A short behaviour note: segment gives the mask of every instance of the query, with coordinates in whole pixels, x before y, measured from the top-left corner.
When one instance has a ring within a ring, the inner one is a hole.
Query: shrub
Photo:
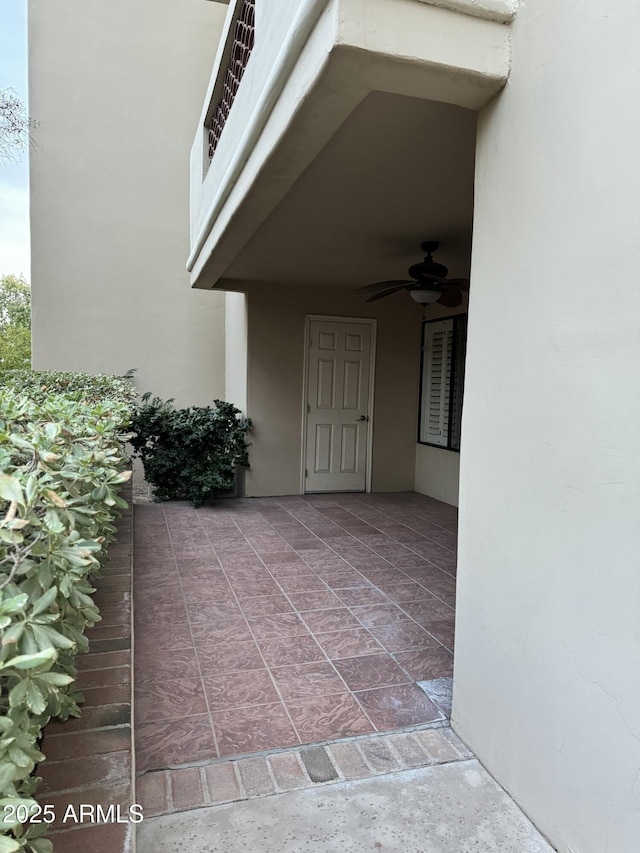
[[[194,407],[176,410],[172,400],[164,401],[145,393],[133,419],[131,444],[143,463],[146,478],[155,488],[155,499],[159,501],[189,499],[197,506],[216,497],[220,492],[234,489],[236,466],[249,466],[245,438],[251,424],[231,403],[214,400],[215,407]]]
[[[0,637],[0,805],[4,819],[1,826],[0,853],[22,850],[47,853],[53,848],[44,836],[46,824],[26,825],[10,818],[12,807],[35,808],[34,793],[40,780],[32,775],[35,765],[44,758],[38,747],[42,729],[51,717],[79,716],[82,696],[75,688],[75,655],[89,647],[83,630],[101,619],[91,596],[94,590],[91,580],[105,562],[105,547],[113,538],[118,510],[127,506],[117,493],[130,476],[123,453],[125,430],[131,418],[131,387],[113,378],[18,372],[12,375],[13,388],[0,388]]]
[[[20,368],[28,368],[31,363],[31,293],[29,286],[22,276],[5,275],[0,278],[0,370]]]

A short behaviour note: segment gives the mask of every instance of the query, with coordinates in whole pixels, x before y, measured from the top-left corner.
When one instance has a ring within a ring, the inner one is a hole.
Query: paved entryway
[[[244,853],[249,850],[264,853],[319,853],[389,851],[399,853],[553,853],[551,847],[504,791],[474,759],[455,763],[443,764],[355,781],[339,783],[157,818],[146,819],[138,828],[137,848],[140,853]]]
[[[431,700],[416,682],[452,676],[456,509],[413,493],[315,496],[225,501],[195,510],[189,504],[139,505],[135,507],[135,705],[138,773],[373,732],[390,731],[444,720],[447,708],[435,693]]]

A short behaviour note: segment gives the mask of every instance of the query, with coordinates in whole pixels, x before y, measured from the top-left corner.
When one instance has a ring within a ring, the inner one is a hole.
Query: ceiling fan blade
[[[469,290],[469,279],[463,278],[456,279],[448,279],[444,280],[443,284],[454,286],[459,288],[463,290]]]
[[[416,280],[420,283],[430,283],[434,282],[439,283],[446,282],[446,279],[426,272],[423,272],[416,275]]]
[[[391,280],[371,284],[358,288],[358,292],[365,293],[370,293],[375,292],[397,286],[405,286],[414,283],[412,280]]]
[[[397,292],[406,288],[407,282],[403,282],[398,284],[393,287],[388,288],[369,297],[365,302],[372,302]]]
[[[450,288],[443,293],[437,301],[437,303],[443,305],[443,306],[452,308],[457,307],[463,303],[463,297],[460,288]]]

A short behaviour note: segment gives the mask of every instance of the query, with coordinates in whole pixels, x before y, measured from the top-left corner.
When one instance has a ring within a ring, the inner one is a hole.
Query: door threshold
[[[328,490],[306,491],[301,496],[320,494],[367,494],[366,490],[334,490]]]

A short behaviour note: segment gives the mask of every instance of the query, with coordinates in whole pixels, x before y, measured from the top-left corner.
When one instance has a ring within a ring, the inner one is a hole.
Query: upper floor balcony
[[[509,69],[509,26],[518,0],[237,0],[231,0],[191,154],[191,251],[188,264],[194,286],[209,287],[224,283],[224,275],[243,247],[287,195],[299,177],[369,95],[378,92],[480,110],[506,83]]]

